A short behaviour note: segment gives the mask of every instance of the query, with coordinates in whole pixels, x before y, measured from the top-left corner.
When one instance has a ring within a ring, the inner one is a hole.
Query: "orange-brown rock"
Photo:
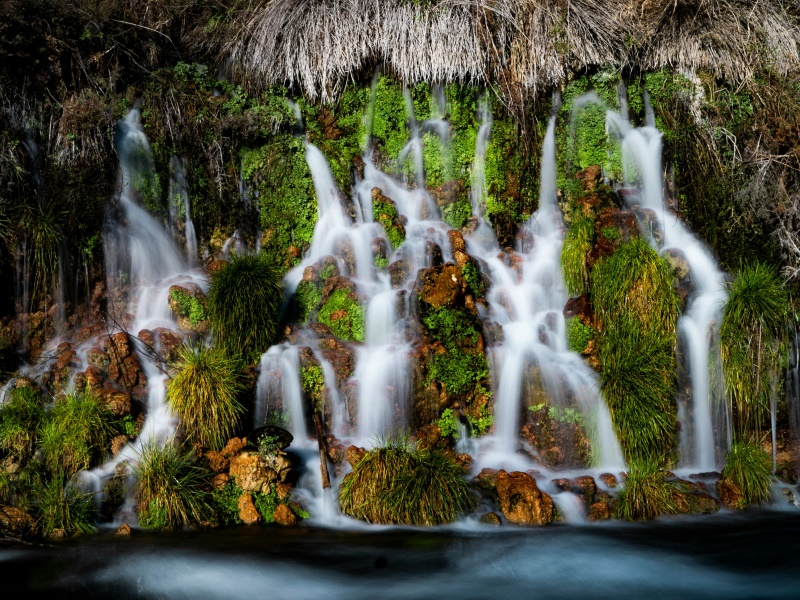
[[[579,180],[584,191],[591,192],[595,190],[600,184],[602,180],[602,172],[599,165],[591,165],[579,171],[575,174],[575,178]]]
[[[213,476],[212,481],[212,486],[216,489],[220,489],[224,487],[230,482],[230,476],[226,473],[218,473]]]
[[[729,510],[743,510],[746,506],[744,496],[740,488],[734,483],[725,479],[720,479],[717,483],[717,495],[722,505]]]
[[[0,529],[11,535],[18,537],[22,537],[35,534],[36,528],[36,523],[33,518],[24,511],[16,507],[8,505],[0,504]]]
[[[229,440],[221,452],[223,456],[230,458],[239,452],[247,443],[246,438],[240,438],[234,437]]]
[[[132,533],[132,528],[126,522],[118,527],[116,531],[116,535],[123,536],[130,536]]]
[[[459,267],[451,263],[443,265],[420,270],[417,279],[417,287],[421,299],[433,308],[458,306],[463,303],[463,296],[467,286]]]
[[[597,521],[608,520],[612,514],[607,503],[601,501],[592,504],[588,507],[587,518],[588,521]]]
[[[243,493],[238,500],[239,517],[242,522],[247,525],[252,525],[256,524],[260,521],[261,517],[254,504],[252,496],[250,493]]]
[[[129,441],[128,437],[125,435],[118,435],[111,439],[111,451],[113,456],[119,455],[119,453]]]
[[[229,457],[225,456],[222,452],[216,451],[207,451],[204,455],[212,471],[216,473],[222,473],[228,470],[229,464]]]
[[[283,526],[292,526],[297,524],[297,518],[288,505],[284,504],[280,504],[276,507],[274,515],[275,522]]]
[[[257,493],[270,493],[270,484],[275,482],[279,479],[277,473],[263,462],[258,454],[253,452],[244,452],[230,459],[230,464],[229,475],[243,491]]]
[[[353,467],[366,455],[366,449],[352,445],[347,448],[346,453],[346,459],[349,464]]]
[[[448,230],[448,236],[449,240],[453,253],[459,252],[466,253],[466,246],[465,241],[461,232],[456,230]]]
[[[496,488],[501,509],[507,520],[511,523],[523,525],[546,525],[552,522],[554,517],[553,504],[551,497],[539,489],[534,478],[529,474],[521,472],[514,472],[508,473],[502,469],[498,474],[496,482]]]
[[[276,484],[276,493],[279,499],[283,501],[287,500],[290,496],[291,491],[292,487],[289,483],[284,482]]]
[[[604,473],[599,476],[600,481],[608,488],[616,488],[618,484],[618,481],[616,476],[610,473]]]
[[[566,318],[575,317],[584,325],[590,327],[594,327],[594,310],[588,294],[584,294],[577,297],[568,299],[563,309],[563,313]]]

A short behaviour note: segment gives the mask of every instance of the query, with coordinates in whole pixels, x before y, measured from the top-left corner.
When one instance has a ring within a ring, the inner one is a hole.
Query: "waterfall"
[[[684,425],[692,434],[683,436],[681,447],[681,465],[703,471],[715,470],[717,464],[716,452],[722,440],[714,434],[715,395],[722,392],[712,386],[711,372],[715,365],[708,358],[715,351],[716,337],[715,333],[726,297],[724,286],[725,278],[709,251],[699,239],[689,231],[676,215],[666,209],[663,196],[663,181],[661,161],[662,149],[662,135],[652,124],[636,128],[614,111],[607,111],[607,128],[610,135],[617,136],[621,142],[626,185],[636,185],[640,191],[641,207],[652,211],[663,228],[663,246],[659,249],[662,253],[670,251],[685,258],[694,290],[687,301],[687,308],[678,321],[678,331],[685,343],[688,355],[689,369],[692,385],[691,408],[692,420]],[[653,122],[652,109],[648,108],[648,122]],[[629,202],[636,202],[635,196],[628,195]]]
[[[173,235],[177,235],[182,227],[187,259],[190,266],[195,265],[197,261],[197,254],[198,250],[195,230],[191,215],[190,201],[186,176],[184,159],[174,155],[170,159],[169,209],[169,222]]]

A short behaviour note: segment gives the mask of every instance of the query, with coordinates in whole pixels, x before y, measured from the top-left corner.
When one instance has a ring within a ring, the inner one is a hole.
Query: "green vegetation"
[[[381,197],[373,198],[373,214],[376,222],[380,223],[386,233],[387,237],[393,248],[397,248],[405,241],[405,231],[400,227],[396,226],[398,219],[398,214],[397,209],[394,203]]]
[[[494,417],[484,404],[478,407],[475,415],[468,413],[465,415],[470,425],[470,436],[476,437],[484,434],[490,429],[494,422]],[[443,437],[449,437],[453,439],[458,439],[460,430],[460,423],[457,415],[452,409],[448,408],[443,411],[437,423]]]
[[[572,352],[582,353],[587,347],[589,343],[595,336],[597,332],[593,329],[585,325],[576,317],[570,317],[565,320],[566,335],[568,347]]]
[[[459,438],[460,424],[457,414],[452,409],[448,408],[443,411],[441,416],[437,422],[437,426],[439,427],[442,437],[449,437],[455,439]]]
[[[554,406],[550,406],[547,402],[529,406],[528,410],[532,412],[537,412],[546,409],[548,417],[553,421],[563,424],[573,424],[583,427],[585,419],[583,414],[577,409],[571,407],[567,407],[562,409]]]
[[[87,469],[96,465],[110,449],[111,438],[117,433],[114,428],[114,416],[97,397],[87,392],[72,392],[57,400],[42,425],[39,434],[40,448],[44,464],[53,472],[63,470],[67,478],[82,469]]]
[[[303,280],[298,284],[295,295],[299,310],[299,319],[301,323],[306,323],[312,313],[318,305],[322,297],[322,293],[318,286],[313,282]]]
[[[336,336],[344,340],[350,340],[363,341],[365,334],[365,311],[359,302],[356,295],[348,290],[339,288],[335,290],[320,308],[318,315],[319,322],[327,325]]]
[[[168,296],[178,305],[178,314],[189,319],[191,325],[196,325],[208,318],[206,308],[202,302],[197,298],[178,289],[171,289]]]
[[[37,433],[45,415],[41,393],[32,386],[14,387],[9,393],[7,401],[0,408],[0,448],[24,461],[32,455],[37,442]]]
[[[669,266],[645,241],[635,237],[610,256],[599,261],[592,272],[591,292],[597,318],[600,324],[599,351],[602,390],[611,412],[627,461],[664,461],[671,449],[676,417],[673,398],[676,385],[676,361],[674,356],[678,307]]]
[[[235,255],[227,265],[212,275],[208,297],[208,311],[213,327],[216,344],[227,351],[231,356],[239,357],[248,362],[254,362],[278,339],[278,320],[283,298],[281,278],[265,254],[255,255]]]
[[[778,394],[781,388],[782,364],[786,351],[786,325],[789,306],[788,295],[782,282],[770,267],[760,263],[741,267],[728,289],[728,298],[725,305],[720,333],[720,351],[723,365],[726,396],[732,416],[737,441],[746,442],[751,433],[757,436],[766,423],[769,412],[770,400]]]
[[[48,537],[58,534],[65,536],[94,533],[96,529],[93,524],[96,513],[91,494],[85,493],[67,477],[64,472],[59,471],[48,481],[37,486],[36,491],[36,508],[39,516],[37,522],[43,536]]]
[[[239,362],[228,355],[221,348],[212,348],[201,345],[195,347],[184,344],[179,351],[179,359],[175,366],[177,372],[167,385],[167,398],[171,408],[179,417],[187,439],[204,447],[216,450],[221,449],[237,428],[244,409],[236,398],[242,387]]]
[[[726,456],[726,464],[722,474],[722,479],[731,483],[741,492],[743,505],[740,509],[750,505],[759,505],[771,499],[772,478],[770,457],[755,443],[734,443]]]
[[[198,526],[209,522],[213,513],[206,492],[210,482],[210,472],[199,465],[193,449],[181,447],[170,440],[162,448],[153,443],[144,447],[133,470],[137,481],[136,501],[140,524],[145,527],[155,529],[172,529],[187,526]]]
[[[462,275],[474,296],[479,298],[484,296],[486,287],[484,279],[477,265],[472,261],[468,261],[462,268]]]
[[[300,373],[302,389],[313,410],[319,412],[323,410],[325,384],[324,375],[321,367],[317,365],[310,365],[302,368]]]
[[[243,523],[239,517],[239,512],[238,501],[243,492],[239,486],[232,482],[230,482],[220,488],[215,488],[211,493],[211,504],[217,519],[217,522],[221,525],[233,525]]]
[[[339,494],[340,507],[345,514],[372,523],[418,525],[436,525],[453,521],[458,514],[471,510],[475,505],[475,500],[464,477],[464,471],[449,455],[441,451],[419,450],[406,440],[391,439],[383,442],[380,447],[370,450],[340,485]]]
[[[561,256],[562,269],[567,290],[570,296],[579,296],[587,291],[589,276],[587,262],[587,255],[592,248],[594,241],[595,233],[593,220],[589,218],[583,218],[572,223],[565,236]]]
[[[665,480],[664,472],[659,469],[658,464],[654,461],[632,461],[623,489],[618,493],[616,509],[616,516],[622,519],[631,520],[652,519],[661,515],[676,514],[678,510],[678,505],[675,499],[677,488]]]

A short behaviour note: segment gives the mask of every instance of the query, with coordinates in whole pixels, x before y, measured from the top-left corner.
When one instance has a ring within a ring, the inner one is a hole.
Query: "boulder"
[[[238,500],[239,518],[245,525],[252,525],[256,524],[260,521],[261,517],[254,504],[252,496],[250,493],[243,493]]]
[[[274,515],[275,522],[283,526],[294,526],[297,522],[297,518],[288,505],[284,504],[280,504],[276,507]]]
[[[740,510],[746,507],[744,496],[740,488],[734,482],[724,479],[720,479],[717,483],[717,495],[721,503],[726,509],[733,510]]]
[[[597,521],[608,520],[611,516],[611,512],[607,502],[599,501],[589,505],[586,519],[589,521]]]
[[[366,449],[352,445],[347,448],[345,458],[351,467],[355,467],[358,462],[363,459],[366,454]]]
[[[618,483],[617,477],[610,473],[604,473],[599,476],[599,480],[607,487],[612,489],[617,487]]]
[[[22,537],[35,534],[36,528],[36,524],[33,518],[26,512],[16,507],[8,505],[0,504],[0,530],[14,537]]]
[[[458,266],[451,263],[419,270],[417,280],[417,287],[421,299],[433,308],[452,307],[463,303],[463,295],[466,289],[467,285]]]
[[[270,486],[279,480],[278,473],[263,461],[257,452],[245,451],[230,459],[230,463],[229,472],[230,476],[243,491],[255,493],[270,493]]]
[[[501,518],[497,513],[493,512],[482,514],[480,518],[480,523],[491,526],[501,526]]]
[[[115,533],[119,536],[130,536],[132,533],[132,528],[126,522],[118,527]]]
[[[521,472],[514,472],[508,473],[502,469],[497,476],[496,487],[500,505],[503,514],[510,523],[525,525],[535,525],[539,526],[551,523],[554,517],[553,501],[550,496],[539,490],[536,481],[531,475]]]

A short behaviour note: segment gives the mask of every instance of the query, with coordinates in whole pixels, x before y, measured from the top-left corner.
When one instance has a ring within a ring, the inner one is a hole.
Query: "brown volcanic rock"
[[[554,514],[552,497],[539,490],[535,480],[531,475],[521,472],[508,473],[502,469],[497,475],[496,488],[501,509],[507,520],[511,523],[523,525],[547,525],[553,521]]]
[[[419,270],[417,280],[417,287],[421,299],[434,308],[458,306],[463,303],[463,296],[467,286],[459,267],[451,263]]]

